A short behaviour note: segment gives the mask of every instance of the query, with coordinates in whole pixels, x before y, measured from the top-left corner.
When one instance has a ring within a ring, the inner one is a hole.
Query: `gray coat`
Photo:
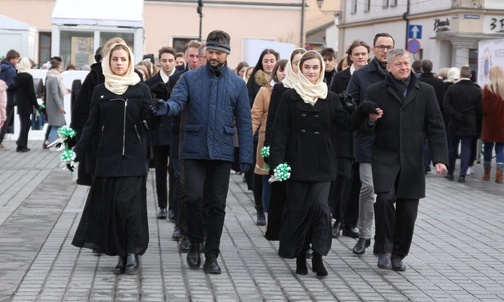
[[[46,107],[47,117],[49,125],[54,126],[61,126],[66,125],[65,116],[64,114],[59,112],[59,109],[64,107],[64,97],[59,93],[59,89],[58,82],[57,78],[49,77],[46,80]]]

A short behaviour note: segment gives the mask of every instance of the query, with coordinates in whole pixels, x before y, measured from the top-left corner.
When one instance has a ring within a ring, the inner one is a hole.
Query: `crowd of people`
[[[456,159],[460,157],[459,182],[464,182],[476,158],[478,138],[483,141],[484,181],[490,181],[493,151],[496,156],[495,182],[502,183],[504,150],[504,69],[493,65],[489,71],[490,83],[482,88],[474,84],[475,74],[468,66],[441,69],[436,76],[431,60],[413,60],[407,51],[396,48],[394,38],[388,33],[377,33],[371,45],[361,40],[354,40],[339,63],[334,49],[325,48],[320,52],[296,48],[286,59],[273,49],[264,49],[253,67],[242,61],[233,71],[226,61],[231,52],[230,36],[225,31],[216,30],[209,33],[205,42],[190,41],[182,54],[171,47],[162,47],[158,53],[158,67],[151,56],[134,65],[132,52],[124,40],[114,37],[96,51],[95,59],[72,104],[72,127],[78,135],[69,142],[78,157],[79,165],[77,184],[90,186],[84,210],[72,243],[76,247],[91,248],[94,253],[119,257],[114,274],[135,273],[140,267],[139,257],[145,253],[149,240],[146,198],[148,169],[155,168],[157,219],[169,219],[175,223],[172,239],[179,241],[179,251],[187,254],[187,264],[192,270],[202,268],[208,274],[222,273],[218,260],[231,170],[243,174],[248,187],[253,193],[258,225],[265,226],[265,239],[280,241],[278,256],[296,260],[296,274],[308,275],[307,258],[312,259],[312,270],[320,279],[328,275],[323,259],[329,252],[333,239],[342,235],[358,239],[352,253],[363,255],[374,239],[373,252],[378,256],[377,265],[380,269],[407,270],[403,259],[409,254],[420,200],[425,197],[425,175],[432,169],[453,181]],[[21,128],[16,151],[28,152],[28,133],[32,111],[40,109],[30,71],[33,62],[11,49],[0,65],[0,150],[7,150],[1,143],[17,104]],[[56,57],[51,60],[43,95],[50,128],[48,142],[56,141],[58,128],[66,124],[63,98],[69,92],[61,78],[63,63]],[[278,173],[288,163],[291,176],[283,180]]]

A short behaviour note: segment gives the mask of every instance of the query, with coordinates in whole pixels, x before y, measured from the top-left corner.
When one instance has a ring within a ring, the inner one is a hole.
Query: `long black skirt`
[[[327,255],[331,247],[332,238],[331,231],[331,216],[328,202],[328,198],[330,187],[330,182],[305,182],[288,180],[286,184],[287,194],[287,199],[284,208],[281,225],[280,234],[279,256],[285,258],[295,258],[299,256],[304,255],[311,245],[312,250],[322,255]]]
[[[146,177],[128,177],[106,178],[96,177],[93,181],[79,225],[73,239],[72,244],[77,247],[83,247],[93,249],[110,256],[125,256],[129,253],[143,255],[148,247],[149,236],[146,203]]]
[[[277,182],[279,181],[271,183],[271,193],[269,210],[268,215],[267,229],[265,234],[265,238],[271,241],[275,241],[279,240],[279,237],[281,225],[281,221],[283,213],[285,201],[287,199],[286,186],[286,181]]]

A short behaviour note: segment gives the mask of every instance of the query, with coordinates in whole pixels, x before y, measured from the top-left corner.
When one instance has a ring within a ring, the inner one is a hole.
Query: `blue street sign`
[[[416,39],[411,39],[413,40],[409,40],[407,44],[407,50],[412,53],[415,54],[419,52],[421,48],[420,42]]]
[[[422,37],[422,25],[409,25],[408,28],[408,39],[421,39]]]

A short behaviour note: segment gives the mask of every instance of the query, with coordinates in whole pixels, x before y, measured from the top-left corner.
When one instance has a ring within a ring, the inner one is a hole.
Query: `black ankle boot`
[[[301,275],[307,275],[308,271],[306,263],[306,257],[304,253],[302,255],[297,257],[296,260],[296,274]]]
[[[138,260],[138,255],[132,253],[128,253],[127,257],[126,258],[126,265],[125,269],[126,273],[130,274],[135,272],[137,271],[139,267]]]
[[[119,275],[119,274],[123,274],[125,273],[126,257],[119,256],[118,262],[115,268],[114,269],[114,274]]]
[[[318,253],[317,252],[313,252],[312,265],[312,271],[316,273],[317,277],[321,278],[327,276],[328,274],[327,270],[325,268],[322,260],[322,256]]]
[[[200,247],[200,243],[191,242],[189,250],[186,258],[188,266],[192,269],[197,269],[199,268],[201,264]]]

